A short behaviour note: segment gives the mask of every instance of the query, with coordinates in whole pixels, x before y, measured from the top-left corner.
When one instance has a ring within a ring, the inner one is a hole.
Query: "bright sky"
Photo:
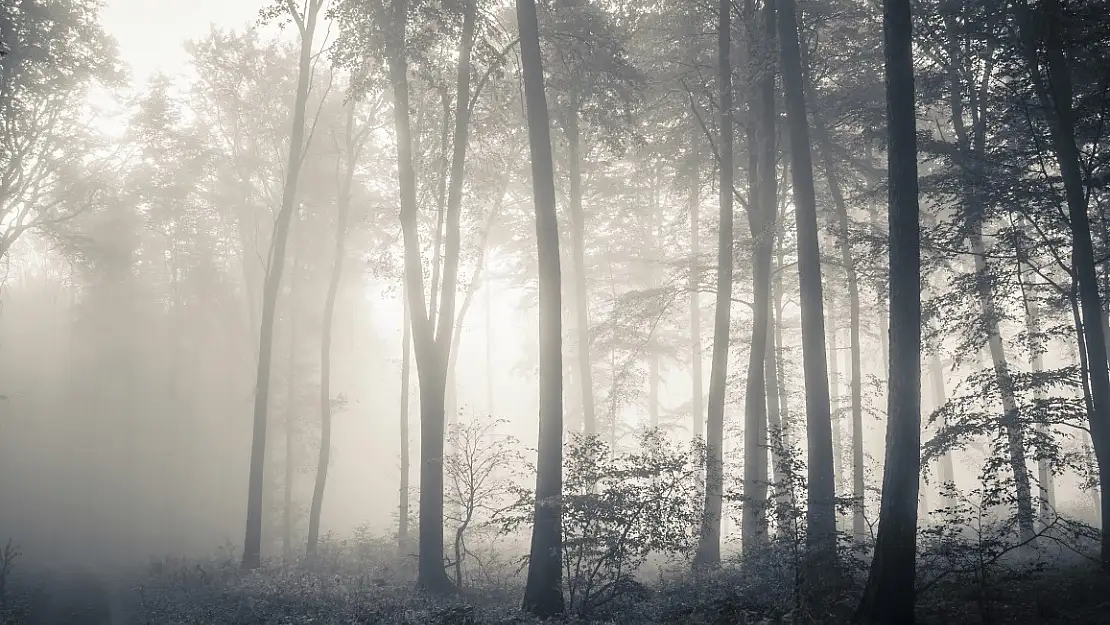
[[[102,15],[102,22],[106,30],[118,40],[121,59],[133,69],[135,82],[140,85],[156,72],[160,71],[175,75],[188,58],[183,46],[185,41],[202,37],[208,32],[211,23],[223,28],[241,29],[256,21],[259,9],[265,4],[264,0],[106,0],[106,7]]]

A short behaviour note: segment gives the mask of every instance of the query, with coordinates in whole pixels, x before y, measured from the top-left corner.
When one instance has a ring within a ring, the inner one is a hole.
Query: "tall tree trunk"
[[[348,102],[345,129],[345,147],[346,167],[339,191],[333,267],[325,300],[321,341],[321,377],[320,396],[321,436],[315,484],[310,509],[306,558],[313,559],[317,552],[322,506],[330,460],[332,427],[331,392],[331,349],[335,304],[342,275],[352,186],[358,156],[354,122],[355,104],[353,100]]]
[[[562,368],[561,285],[558,226],[549,122],[540,49],[538,20],[534,0],[517,0],[516,4],[529,135],[539,269],[540,358],[540,403],[535,512],[523,609],[538,616],[552,616],[563,612],[561,511],[562,507]]]
[[[780,0],[779,23],[783,82],[790,139],[790,151],[793,164],[793,191],[798,242],[798,262],[804,372],[807,419],[808,460],[807,550],[811,559],[820,567],[836,561],[836,532],[835,493],[828,371],[826,357],[820,258],[815,194],[808,124],[802,74],[795,0]]]
[[[837,323],[838,311],[835,292],[828,300],[829,327],[828,332],[829,354],[828,358],[830,385],[830,410],[832,422],[833,461],[834,467],[834,486],[837,494],[843,492],[845,480],[843,457],[843,443],[842,420],[840,408],[841,399],[840,394],[839,349]]]
[[[762,31],[759,37],[749,36],[750,64],[759,87],[756,97],[752,98],[748,125],[750,161],[755,167],[749,167],[750,188],[748,214],[750,232],[753,240],[753,325],[745,400],[744,457],[744,482],[745,504],[742,510],[742,544],[744,551],[750,554],[766,545],[767,523],[765,512],[767,497],[767,449],[768,401],[765,363],[769,342],[771,302],[771,276],[776,228],[777,200],[777,174],[775,137],[774,62],[775,4],[773,0],[767,0],[764,6]],[[752,2],[748,0],[745,6],[749,24],[756,23]]]
[[[289,334],[289,348],[287,366],[286,395],[286,410],[284,423],[285,457],[283,495],[283,512],[282,549],[284,562],[290,564],[293,560],[293,489],[295,477],[295,429],[297,414],[297,387],[296,383],[297,353],[296,347],[298,338],[296,316],[296,287],[298,276],[298,265],[296,255],[291,266],[288,312]]]
[[[388,56],[390,80],[394,95],[394,116],[397,150],[406,282],[421,401],[421,451],[418,586],[433,592],[448,592],[454,587],[443,566],[444,543],[443,526],[443,471],[446,376],[454,322],[458,267],[461,244],[460,216],[470,113],[470,58],[474,40],[476,10],[473,0],[464,3],[464,17],[458,62],[455,125],[445,224],[442,282],[439,289],[438,310],[430,312],[425,303],[421,253],[417,223],[416,180],[413,160],[404,33],[407,22],[407,0],[394,0]]]
[[[920,248],[915,105],[912,51],[912,24],[910,0],[884,0],[884,37],[888,132],[890,311],[891,358],[888,380],[888,429],[878,532],[868,582],[856,616],[857,622],[890,625],[913,625],[915,598],[914,592],[920,458],[920,359],[921,355]]]
[[[291,219],[296,207],[296,197],[300,168],[304,160],[306,111],[312,72],[312,45],[318,16],[324,0],[309,0],[305,15],[294,12],[293,17],[300,31],[300,49],[297,90],[294,103],[291,135],[281,207],[277,216],[273,237],[272,253],[264,285],[254,412],[247,508],[247,515],[242,567],[246,569],[255,569],[261,565],[261,551],[265,454],[274,321]]]
[[[700,182],[699,160],[701,156],[699,135],[695,132],[690,134],[691,148],[688,166],[689,170],[688,208],[690,215],[690,255],[689,298],[691,369],[692,390],[691,397],[692,431],[694,439],[705,439],[705,426],[703,418],[704,410],[703,355],[701,332],[700,282],[701,284],[700,247]]]
[[[818,145],[835,212],[837,239],[841,263],[845,270],[849,304],[850,378],[850,400],[852,435],[852,474],[853,516],[852,525],[854,537],[858,542],[866,538],[868,530],[864,512],[865,489],[862,403],[862,368],[860,327],[861,321],[861,308],[858,272],[848,236],[850,223],[846,204],[832,155],[832,145],[823,118],[815,106],[813,114],[818,138]],[[883,319],[883,354],[886,363],[885,313]]]
[[[411,342],[411,322],[406,292],[403,306],[404,310],[403,323],[400,408],[400,472],[398,514],[398,554],[403,556],[407,554],[409,549],[409,501],[410,479],[410,435],[409,431],[410,419],[410,380],[412,347]],[[402,288],[407,292],[407,284]]]
[[[596,410],[593,389],[592,366],[590,343],[589,304],[586,278],[584,230],[581,145],[577,103],[574,102],[567,114],[564,128],[568,143],[570,190],[570,201],[571,243],[574,266],[575,310],[575,331],[577,335],[577,366],[580,377],[579,382],[583,415],[584,433],[597,434]]]
[[[733,260],[733,122],[731,44],[731,3],[727,0],[720,0],[718,8],[718,86],[720,91],[719,190],[720,221],[719,225],[717,282],[707,421],[705,500],[702,525],[694,565],[700,568],[716,566],[720,561],[721,521],[723,509],[723,468],[724,412],[730,326]]]
[[[1064,184],[1073,244],[1073,263],[1077,274],[1090,378],[1092,409],[1089,415],[1090,427],[1102,488],[1101,513],[1104,527],[1110,516],[1110,498],[1105,496],[1105,487],[1110,481],[1110,374],[1107,361],[1107,339],[1101,319],[1101,305],[1079,149],[1076,144],[1072,80],[1065,49],[1066,18],[1061,0],[1044,0],[1042,30],[1046,34],[1047,85],[1042,74],[1039,63],[1036,26],[1026,0],[1017,0],[1020,31],[1035,91],[1048,122],[1052,141],[1052,149],[1058,163]],[[1110,568],[1110,532],[1102,531],[1101,560],[1104,569]]]

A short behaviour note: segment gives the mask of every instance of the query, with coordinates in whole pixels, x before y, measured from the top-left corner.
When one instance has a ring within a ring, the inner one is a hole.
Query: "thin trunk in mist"
[[[325,301],[321,342],[321,381],[320,396],[321,436],[315,484],[310,509],[306,557],[311,559],[316,556],[318,544],[321,514],[331,452],[332,418],[330,382],[331,374],[331,351],[335,304],[342,275],[352,186],[358,155],[354,118],[355,101],[351,100],[347,105],[345,132],[345,149],[346,167],[339,192],[333,266]]]
[[[795,0],[780,0],[779,23],[782,72],[793,166],[793,195],[797,228],[799,285],[802,326],[802,345],[807,417],[808,460],[807,549],[809,556],[820,568],[836,561],[836,524],[830,403],[826,354],[819,242],[811,150],[801,64]]]
[[[287,365],[286,396],[286,409],[284,422],[285,464],[284,469],[282,546],[283,560],[287,563],[291,563],[293,559],[293,484],[295,477],[295,457],[294,434],[297,412],[297,389],[296,382],[298,329],[296,319],[296,289],[298,274],[298,259],[295,253],[290,270],[290,283],[288,312],[289,334],[289,345]]]
[[[838,313],[837,302],[835,294],[828,301],[829,326],[828,331],[829,357],[828,355],[830,386],[830,411],[832,422],[832,434],[834,469],[834,487],[837,494],[843,492],[845,477],[843,462],[843,438],[842,417],[840,413],[840,392],[839,349],[837,321]]]
[[[912,50],[912,24],[910,0],[884,0],[884,37],[888,138],[889,249],[890,356],[888,382],[888,428],[878,531],[869,577],[856,617],[857,622],[890,625],[911,625],[914,621],[916,547],[920,459],[920,371],[921,365],[920,244],[915,101]]]
[[[723,485],[724,406],[726,389],[732,288],[733,250],[733,111],[731,47],[731,3],[727,0],[720,0],[718,7],[718,77],[720,121],[719,156],[719,222],[717,282],[707,422],[706,457],[706,483],[702,525],[693,565],[697,568],[713,567],[720,564],[720,552]]]
[[[478,257],[474,271],[468,284],[458,312],[450,350],[447,371],[446,412],[449,424],[457,421],[458,411],[457,363],[464,322],[477,293],[485,284],[485,259],[488,252],[489,241],[493,226],[501,207],[500,199],[492,208],[483,227],[478,246]],[[487,387],[487,394],[492,396],[492,391]],[[487,338],[487,352],[489,352],[489,342]],[[489,357],[487,353],[487,367]]]
[[[864,506],[865,492],[862,403],[861,310],[858,273],[848,236],[849,222],[847,207],[832,155],[832,147],[827,128],[819,111],[815,108],[814,117],[820,153],[835,212],[838,245],[841,263],[845,271],[849,302],[850,400],[852,435],[852,494],[854,502],[852,523],[853,535],[856,540],[864,540],[868,532]],[[883,356],[886,357],[885,313],[882,320]]]
[[[304,16],[295,11],[291,13],[300,33],[300,51],[297,89],[293,109],[293,118],[289,150],[281,207],[276,219],[270,261],[264,285],[258,361],[247,508],[247,515],[242,567],[246,569],[258,568],[261,563],[261,551],[265,454],[274,320],[292,214],[295,210],[298,180],[306,146],[305,125],[307,102],[311,83],[312,65],[312,45],[318,16],[325,0],[309,0]]]
[[[547,103],[545,92],[536,7],[533,0],[517,0],[516,4],[529,139],[533,192],[535,209],[539,281],[540,373],[539,427],[534,518],[523,609],[538,616],[552,616],[563,612],[562,574],[562,446],[563,442],[561,288],[558,221],[556,211],[554,173]]]
[[[785,371],[785,355],[783,335],[782,314],[784,309],[783,300],[783,273],[785,269],[785,204],[780,202],[777,211],[777,225],[776,229],[778,242],[772,284],[772,305],[774,310],[771,316],[774,334],[774,360],[776,383],[778,391],[779,418],[782,425],[781,434],[783,449],[788,449],[791,444],[791,428],[788,386]],[[785,197],[785,182],[789,167],[788,162],[783,164],[782,189],[779,200]]]
[[[956,137],[965,184],[964,188],[965,218],[972,253],[981,313],[986,321],[989,353],[1003,405],[1003,424],[1007,438],[1009,460],[1015,483],[1018,524],[1022,541],[1030,540],[1035,534],[1031,487],[1025,452],[1024,429],[1021,424],[1013,377],[1010,370],[998,320],[999,316],[986,262],[986,250],[982,234],[983,225],[982,202],[978,188],[983,182],[983,173],[979,164],[984,162],[986,147],[987,86],[994,64],[994,48],[988,48],[983,80],[980,85],[968,85],[972,93],[973,123],[970,135],[964,121],[963,84],[956,62],[960,57],[960,45],[956,37],[955,18],[949,18],[947,26],[949,33],[949,55],[953,59],[948,73],[949,85],[950,115]]]
[[[1096,268],[1080,152],[1076,143],[1072,79],[1066,53],[1067,18],[1060,0],[1044,0],[1041,18],[1034,18],[1026,0],[1015,0],[1019,15],[1019,29],[1034,89],[1049,126],[1052,151],[1058,163],[1065,190],[1073,248],[1073,263],[1078,279],[1078,290],[1083,320],[1083,332],[1088,360],[1092,406],[1089,414],[1090,430],[1098,466],[1102,493],[1100,509],[1104,527],[1110,517],[1110,498],[1105,496],[1105,487],[1110,481],[1110,374],[1107,361],[1107,351]],[[1101,541],[1101,562],[1104,569],[1110,568],[1110,532],[1103,531]],[[1044,33],[1047,77],[1042,75],[1038,51],[1038,34]]]
[[[751,99],[750,114],[748,126],[750,159],[748,221],[753,243],[753,323],[745,397],[744,451],[744,483],[745,503],[742,509],[742,547],[749,554],[767,545],[766,503],[767,499],[768,400],[765,364],[770,340],[771,278],[776,230],[777,198],[776,131],[774,51],[776,7],[774,0],[765,0],[762,33],[749,37],[750,65],[758,90]],[[747,0],[745,7],[749,24],[755,24],[753,2]]]
[[[1055,497],[1052,471],[1049,459],[1040,457],[1037,461],[1038,468],[1039,506],[1039,517],[1042,523],[1048,523],[1055,508]],[[1038,306],[1036,302],[1025,294],[1023,289],[1026,331],[1032,341],[1037,341],[1042,333]],[[1030,365],[1032,373],[1036,376],[1044,372],[1044,364],[1043,353],[1039,345],[1030,345]],[[1039,438],[1044,439],[1052,436],[1050,428],[1042,423],[1037,423],[1036,431]],[[1039,402],[1048,399],[1043,385],[1039,384],[1034,388],[1034,399]]]
[[[573,277],[575,292],[575,320],[577,367],[580,377],[579,382],[583,415],[584,432],[588,435],[597,433],[596,409],[593,388],[589,317],[589,300],[586,280],[583,203],[581,141],[577,105],[573,102],[563,124],[568,143],[570,190],[569,214],[571,225],[571,248],[574,267]]]
[[[472,0],[464,2],[464,16],[458,61],[455,122],[451,163],[446,205],[442,281],[438,289],[438,308],[430,311],[425,300],[418,223],[416,176],[413,160],[411,123],[409,115],[408,72],[404,37],[407,20],[407,0],[394,0],[388,56],[390,80],[394,96],[394,114],[404,254],[406,287],[420,390],[421,444],[418,586],[432,592],[450,592],[454,587],[443,566],[444,543],[443,524],[443,468],[447,366],[455,320],[455,304],[460,247],[460,215],[470,115],[470,58],[474,40],[476,6]]]
[[[946,403],[946,395],[943,366],[938,352],[934,350],[930,355],[929,363],[934,409],[941,409]],[[938,460],[940,484],[955,482],[953,458],[950,450],[946,450]],[[956,503],[952,497],[946,495],[943,499],[943,505],[948,508]],[[941,427],[946,426],[946,422],[942,422]]]
[[[700,284],[701,280],[700,249],[700,159],[700,136],[696,131],[691,133],[691,148],[688,166],[689,171],[688,207],[690,215],[690,269],[689,284],[690,298],[689,305],[690,327],[691,377],[692,382],[691,409],[692,418],[691,425],[694,439],[703,439],[705,435],[705,425],[702,417],[704,408],[703,355],[701,333]]]
[[[487,286],[484,293],[485,321],[484,335],[485,345],[485,361],[486,369],[485,374],[486,410],[489,415],[496,414],[495,403],[492,346],[492,315],[492,284],[488,279],[489,270],[488,266],[489,258],[488,254],[483,257],[483,262],[487,264],[483,271],[487,274]]]
[[[398,554],[405,555],[409,548],[409,501],[410,479],[410,435],[409,431],[410,415],[410,395],[411,355],[412,351],[411,340],[411,322],[406,292],[403,296],[404,301],[402,349],[400,410],[399,428],[400,434],[400,473],[398,515]],[[407,283],[403,289],[407,292]]]

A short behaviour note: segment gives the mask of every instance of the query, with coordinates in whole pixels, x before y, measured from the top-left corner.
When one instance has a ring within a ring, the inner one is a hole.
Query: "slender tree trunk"
[[[410,389],[411,355],[412,351],[411,340],[411,322],[406,292],[403,296],[405,300],[404,305],[402,348],[400,414],[400,473],[398,515],[398,555],[406,555],[410,547],[409,540],[409,513],[410,467],[410,435],[409,431],[410,413],[409,403],[411,394]],[[407,284],[403,287],[407,292]]]
[[[320,395],[321,437],[316,477],[310,511],[306,557],[310,560],[316,556],[318,544],[323,501],[330,459],[332,430],[331,389],[331,349],[335,304],[342,275],[348,219],[351,201],[351,190],[357,162],[357,150],[354,121],[354,101],[347,103],[345,156],[347,160],[345,173],[339,190],[334,260],[324,307],[321,343],[321,386]]]
[[[255,569],[261,565],[261,551],[265,454],[274,321],[291,218],[296,206],[297,185],[305,147],[305,121],[312,69],[312,43],[318,15],[324,0],[309,0],[305,15],[294,14],[301,36],[298,82],[293,111],[293,119],[281,208],[277,216],[270,262],[264,285],[250,467],[246,527],[242,565],[243,569]]]
[[[727,0],[720,0],[718,7],[718,83],[720,91],[720,137],[719,141],[720,165],[719,199],[720,213],[716,302],[707,421],[706,482],[704,512],[698,546],[694,561],[695,567],[711,567],[720,564],[720,552],[723,485],[724,411],[730,327],[733,259],[733,124],[731,44],[731,3]]]
[[[912,52],[912,24],[910,0],[884,0],[884,37],[888,132],[890,309],[891,355],[888,388],[888,422],[886,454],[878,531],[869,578],[856,617],[857,622],[890,625],[913,625],[915,598],[914,593],[920,457],[920,359],[921,355],[920,244],[916,136],[916,117]]]
[[[577,104],[572,104],[567,116],[564,129],[567,137],[569,155],[570,197],[571,245],[574,264],[575,312],[575,329],[577,336],[577,355],[584,428],[586,434],[597,434],[596,410],[593,389],[591,351],[590,347],[589,304],[586,276],[585,257],[582,174],[581,140],[579,126]]]
[[[775,2],[769,0],[765,2],[763,27],[757,48],[755,36],[749,36],[750,64],[759,87],[757,95],[751,101],[748,129],[750,162],[755,167],[749,167],[750,187],[748,217],[753,244],[753,325],[745,400],[744,453],[744,482],[745,504],[742,511],[742,544],[744,551],[750,554],[766,545],[767,521],[765,513],[767,497],[767,451],[768,401],[765,362],[769,344],[771,301],[771,277],[776,229],[777,199],[777,177],[775,135],[774,64]],[[752,3],[748,0],[745,6],[749,24],[754,24],[755,18]]]
[[[700,150],[700,138],[694,131],[691,135],[691,147],[689,169],[688,207],[690,214],[690,273],[689,282],[690,300],[689,304],[690,326],[691,374],[692,385],[691,408],[692,419],[691,426],[694,439],[705,439],[704,411],[703,350],[702,351],[700,293],[701,274],[700,257],[700,189],[701,185],[699,168]]]
[[[1018,0],[1020,30],[1035,91],[1048,122],[1052,141],[1052,149],[1058,163],[1064,184],[1073,244],[1073,262],[1078,278],[1079,296],[1084,321],[1083,325],[1090,377],[1092,409],[1089,415],[1090,427],[1102,488],[1101,513],[1104,527],[1110,517],[1110,498],[1105,496],[1105,485],[1110,483],[1110,374],[1107,361],[1107,339],[1101,319],[1101,304],[1079,148],[1076,144],[1072,79],[1066,56],[1065,33],[1068,25],[1061,0],[1044,0],[1042,20],[1037,20],[1046,36],[1047,84],[1042,76],[1039,63],[1036,26],[1026,0]],[[1104,570],[1110,568],[1110,532],[1102,531],[1101,559]]]
[[[830,408],[832,423],[832,433],[834,476],[834,485],[838,495],[843,491],[845,479],[843,456],[843,438],[840,405],[841,401],[840,391],[839,350],[837,321],[838,311],[835,294],[828,301],[828,314],[829,318],[828,339],[829,346]]]
[[[797,226],[800,303],[802,320],[802,344],[806,398],[808,450],[807,552],[819,568],[836,561],[836,524],[830,403],[826,355],[820,258],[815,194],[806,106],[803,85],[795,0],[779,0],[779,22],[782,71],[793,165],[793,193]]]
[[[283,494],[283,520],[282,543],[283,559],[288,564],[293,562],[293,489],[295,477],[295,427],[297,415],[297,387],[296,382],[298,329],[296,319],[296,285],[298,277],[298,266],[296,256],[291,266],[289,300],[289,345],[286,387],[286,409],[284,425],[285,455]]]
[[[538,616],[552,616],[563,612],[561,503],[562,491],[562,370],[561,285],[558,226],[556,211],[554,175],[547,104],[545,95],[537,13],[534,0],[516,0],[518,26],[521,36],[521,52],[532,171],[539,267],[540,351],[540,405],[535,512],[523,609]]]
[[[827,128],[819,111],[814,109],[814,119],[818,135],[818,145],[835,211],[840,259],[845,271],[849,305],[850,377],[850,403],[852,427],[852,492],[854,501],[852,526],[854,538],[859,541],[866,539],[868,530],[864,512],[865,490],[862,403],[862,349],[860,333],[861,309],[858,274],[855,260],[848,237],[849,227],[848,210],[832,156],[832,148]],[[886,354],[885,313],[882,321],[884,364]]]

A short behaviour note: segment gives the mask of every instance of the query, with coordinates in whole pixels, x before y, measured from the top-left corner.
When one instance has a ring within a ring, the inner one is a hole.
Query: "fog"
[[[1013,551],[1030,563],[1093,558],[1101,513],[1099,466],[1110,458],[1110,379],[1106,371],[1110,228],[1101,140],[1108,79],[1098,67],[1108,30],[1077,30],[1070,48],[1038,31],[1032,48],[1014,34],[1032,22],[973,3],[915,2],[908,90],[897,100],[890,6],[848,0],[723,3],[564,1],[363,2],[359,0],[0,0],[0,472],[0,539],[19,549],[0,553],[0,625],[7,625],[5,580],[24,571],[119,573],[129,588],[150,582],[173,614],[175,587],[195,606],[291,575],[372,575],[378,587],[406,583],[438,596],[470,587],[502,599],[526,584],[524,610],[542,616],[568,612],[633,614],[639,591],[667,606],[666,580],[697,587],[706,572],[785,587],[776,615],[793,609],[822,557],[855,584],[883,582],[881,521],[903,531],[901,558],[919,573],[986,586],[987,570]],[[957,542],[977,564],[939,569]],[[191,569],[225,576],[198,592],[186,579]]]

